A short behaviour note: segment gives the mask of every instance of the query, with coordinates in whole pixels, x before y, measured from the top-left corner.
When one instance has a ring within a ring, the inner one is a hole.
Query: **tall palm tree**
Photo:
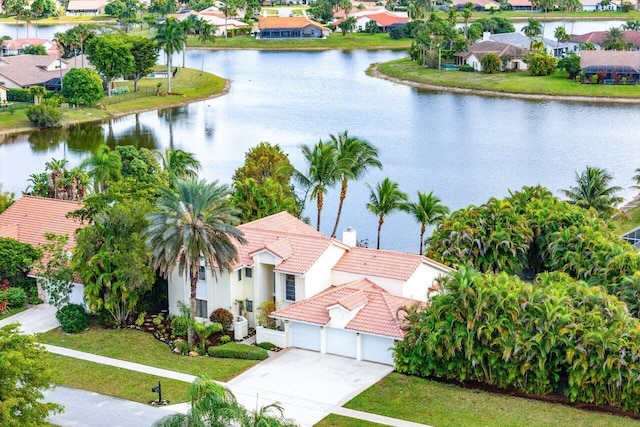
[[[186,47],[186,43],[189,36],[195,33],[197,22],[198,17],[195,15],[190,15],[185,19],[179,22],[181,31],[182,31],[185,42],[185,47]],[[182,68],[186,68],[185,67],[186,48],[182,50]]]
[[[172,73],[171,69],[173,53],[182,51],[186,45],[186,41],[179,22],[174,18],[167,18],[164,23],[159,25],[157,33],[154,39],[160,47],[164,49],[167,56],[167,94],[171,93],[171,77]]]
[[[415,220],[421,224],[419,254],[423,254],[424,235],[426,230],[426,225],[434,225],[442,221],[449,212],[449,208],[441,203],[441,201],[438,197],[434,196],[433,192],[427,193],[418,191],[418,201],[405,204],[405,210],[412,215]]]
[[[567,33],[564,27],[560,26],[559,26],[555,29],[554,34],[554,36],[557,40],[556,50],[557,49],[559,48],[559,43],[568,41],[570,37]]]
[[[469,21],[472,15],[472,11],[471,8],[466,5],[465,6],[461,12],[464,22],[464,31],[465,39],[468,39],[468,35]]]
[[[215,44],[216,36],[215,38],[216,26],[207,22],[205,22],[200,25],[199,30],[198,40],[206,47],[207,43],[212,42],[210,43]],[[204,65],[204,49],[201,49],[201,71],[200,75],[204,74],[203,73]]]
[[[623,189],[617,186],[610,186],[610,183],[613,178],[606,169],[599,168],[591,166],[586,166],[585,170],[581,173],[575,172],[576,181],[576,185],[561,191],[569,200],[570,203],[575,204],[586,209],[593,208],[599,215],[610,216],[615,210],[615,205],[624,199],[616,194]]]
[[[528,18],[528,24],[522,28],[522,32],[528,37],[530,38],[530,43],[533,43],[534,39],[542,34],[542,27],[540,21],[533,18]]]
[[[335,237],[337,232],[343,206],[346,197],[349,180],[357,180],[363,177],[366,172],[371,168],[375,168],[382,169],[382,164],[378,158],[378,152],[376,148],[367,141],[354,136],[348,135],[348,131],[345,130],[342,134],[336,135],[330,135],[331,142],[336,150],[338,170],[340,176],[341,186],[340,198],[336,220],[331,237]]]
[[[308,169],[306,174],[297,170],[293,172],[293,177],[296,182],[305,189],[306,192],[310,191],[310,199],[316,199],[317,211],[317,230],[320,231],[321,221],[321,214],[324,202],[324,196],[328,189],[334,186],[340,177],[339,173],[340,167],[335,148],[332,144],[320,141],[312,148],[306,145],[301,146],[303,154],[308,166]]]
[[[366,206],[368,210],[378,216],[377,245],[377,249],[380,249],[381,228],[384,222],[385,216],[396,210],[401,209],[408,200],[408,195],[400,190],[398,182],[394,182],[387,178],[380,182],[373,188],[367,184],[370,191],[369,199],[370,201]]]
[[[237,223],[236,212],[229,204],[229,188],[225,185],[219,185],[217,181],[210,183],[199,180],[178,181],[175,191],[164,189],[158,202],[158,211],[147,215],[150,224],[145,231],[148,247],[152,254],[152,265],[166,277],[172,274],[176,266],[181,275],[189,278],[190,288],[190,316],[193,324],[196,313],[196,288],[199,278],[200,261],[203,257],[215,277],[215,268],[221,272],[230,270],[238,258],[238,252],[234,242],[245,243],[241,232],[232,225]],[[193,328],[189,326],[188,339],[190,346],[194,344]]]
[[[164,153],[157,152],[157,156],[161,164],[163,169],[167,174],[171,185],[175,185],[180,180],[197,178],[197,172],[200,170],[201,166],[200,162],[196,159],[194,154],[177,149],[166,149]]]
[[[90,177],[93,178],[93,189],[95,193],[100,193],[105,190],[109,182],[117,181],[122,178],[122,161],[120,155],[117,151],[113,151],[105,144],[99,146],[95,154],[81,162],[81,168],[85,169]]]

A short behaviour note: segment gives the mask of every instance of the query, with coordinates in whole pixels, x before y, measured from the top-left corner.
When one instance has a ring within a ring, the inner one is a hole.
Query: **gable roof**
[[[324,234],[285,211],[241,225],[240,228],[248,228],[273,231],[325,237]]]
[[[428,264],[447,273],[454,270],[444,265],[420,255],[411,254],[391,251],[356,247],[351,247],[331,270],[335,271],[387,278],[404,281],[408,280],[422,263]]]
[[[22,196],[0,215],[0,237],[7,237],[36,246],[47,243],[44,233],[49,232],[61,235],[67,235],[69,239],[66,246],[67,251],[71,249],[76,245],[75,230],[87,226],[70,218],[66,218],[67,214],[82,207],[81,203],[76,202],[30,196]]]
[[[101,10],[107,5],[107,0],[71,0],[68,2],[67,11],[75,11],[96,10]]]
[[[504,43],[488,40],[489,41],[484,40],[473,44],[474,45],[469,46],[468,51],[455,53],[454,55],[466,58],[473,54],[479,59],[480,59],[489,53],[493,53],[500,57],[507,55],[513,59],[522,58],[527,54],[528,49]]]
[[[593,43],[597,45],[602,46],[607,36],[608,31],[596,31],[578,35],[570,35],[570,41],[576,43]],[[623,33],[624,39],[627,43],[631,43],[635,47],[640,47],[640,31],[632,30],[626,30],[621,33]]]
[[[295,16],[293,17],[259,17],[259,30],[270,29],[280,29],[284,28],[289,29],[301,29],[310,26],[324,30],[329,30],[320,24],[305,17]]]
[[[0,80],[7,79],[22,87],[45,83],[51,79],[56,77],[60,78],[61,70],[57,69],[51,71],[47,71],[47,67],[54,63],[56,63],[60,60],[47,55],[19,55],[17,56],[6,56],[0,58]],[[63,76],[69,69],[68,64],[68,60],[62,60],[62,63],[67,64],[67,68],[62,70]]]
[[[385,291],[374,283],[366,279],[362,279],[351,283],[330,288],[321,293],[306,300],[295,303],[287,307],[273,312],[271,316],[275,318],[294,320],[321,325],[327,325],[330,321],[329,308],[339,305],[350,311],[362,307],[346,325],[344,329],[402,339],[404,335],[403,327],[405,323],[404,319],[397,315],[399,308],[423,303],[412,299],[395,296]]]
[[[386,12],[381,12],[383,13],[369,14],[363,16],[375,21],[381,26],[386,27],[401,24],[405,24],[409,21],[409,17],[402,17],[390,14]]]
[[[580,68],[586,68],[590,66],[623,66],[630,67],[637,70],[640,69],[640,51],[615,51],[598,50],[594,51],[581,51],[580,56]]]

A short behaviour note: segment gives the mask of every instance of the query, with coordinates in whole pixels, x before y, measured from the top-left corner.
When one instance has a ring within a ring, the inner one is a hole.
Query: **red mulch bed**
[[[504,389],[484,383],[476,381],[469,381],[461,382],[454,380],[443,378],[431,377],[426,377],[426,379],[434,381],[453,385],[468,389],[474,389],[492,393],[500,394],[540,401],[548,403],[552,403],[561,404],[583,410],[605,413],[628,417],[636,420],[640,420],[640,413],[626,411],[618,407],[607,405],[600,405],[581,402],[571,402],[567,397],[560,395],[541,395],[528,393],[515,389],[510,388]]]

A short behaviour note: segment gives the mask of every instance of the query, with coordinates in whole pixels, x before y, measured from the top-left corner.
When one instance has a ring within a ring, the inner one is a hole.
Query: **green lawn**
[[[4,319],[13,315],[21,312],[26,310],[28,308],[25,306],[21,307],[17,307],[11,308],[5,312],[6,313],[0,314],[0,320]]]
[[[626,213],[631,217],[630,219],[622,218],[617,218],[611,221],[615,229],[621,234],[625,233],[632,230],[640,225],[640,205],[630,209]]]
[[[172,404],[187,401],[187,389],[189,384],[179,381],[162,378],[151,375],[63,356],[54,354],[47,354],[47,358],[52,362],[53,382],[57,384],[112,396],[142,403],[147,403],[157,398],[157,394],[151,392],[151,388],[161,381],[163,399],[167,399]]]
[[[638,422],[628,418],[599,413],[584,411],[563,405],[546,403],[520,398],[466,389],[419,378],[393,373],[388,376],[347,403],[344,407],[439,427],[450,426],[482,426],[499,427],[504,426],[549,427],[554,426],[563,427],[569,425],[573,427],[588,426],[638,426]]]
[[[476,72],[444,71],[428,69],[407,58],[380,64],[378,68],[381,73],[397,78],[415,82],[448,87],[482,90],[488,90],[497,92],[548,95],[598,97],[640,98],[640,85],[631,86],[623,85],[601,85],[581,84],[566,78],[566,74],[560,70],[551,76],[535,77],[525,72],[517,73],[508,73],[486,74]]]
[[[168,346],[156,340],[151,334],[131,329],[103,329],[96,326],[86,331],[71,336],[55,330],[39,335],[38,341],[44,343],[123,360],[194,375],[207,374],[210,378],[221,381],[228,381],[259,362],[248,360],[213,358],[208,356],[190,357],[172,354]]]
[[[385,425],[376,423],[333,414],[330,414],[315,425],[314,427],[380,427]]]

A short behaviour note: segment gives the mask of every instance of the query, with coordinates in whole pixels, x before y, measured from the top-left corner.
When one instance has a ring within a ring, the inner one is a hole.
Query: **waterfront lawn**
[[[214,358],[208,356],[190,357],[173,354],[167,345],[155,339],[151,334],[133,329],[103,329],[99,327],[93,327],[88,330],[77,334],[65,334],[56,329],[38,336],[38,341],[44,343],[94,354],[137,363],[193,375],[207,374],[210,378],[220,381],[228,381],[259,362],[258,361]]]
[[[353,49],[407,49],[411,46],[412,39],[406,39],[394,40],[387,34],[380,33],[376,34],[360,33],[354,33],[343,36],[341,32],[337,31],[330,34],[328,38],[324,39],[259,39],[249,36],[238,36],[226,38],[218,37],[213,45],[207,43],[207,47],[211,47],[215,49],[226,48],[242,48],[276,50],[280,49],[285,50],[292,50]],[[203,45],[196,37],[190,36],[187,42],[189,47],[202,47]]]
[[[603,85],[581,84],[566,78],[566,74],[561,70],[550,76],[540,77],[532,76],[525,72],[486,74],[477,72],[443,71],[426,68],[409,59],[405,58],[380,64],[378,68],[380,72],[389,76],[414,82],[449,87],[480,90],[485,90],[508,93],[516,93],[546,95],[599,97],[640,98],[640,85]]]
[[[19,313],[26,310],[28,308],[25,306],[21,307],[17,307],[9,308],[5,313],[1,314],[0,315],[0,320],[4,319],[11,316]]]
[[[313,426],[316,427],[381,427],[386,425],[372,422],[338,415],[334,414],[330,414],[319,422]]]
[[[628,418],[600,413],[584,411],[563,405],[539,402],[527,399],[463,388],[415,377],[392,373],[347,403],[344,407],[405,420],[433,425],[440,427],[465,425],[498,427],[503,426],[522,426],[532,427],[567,426],[568,419],[573,427],[584,426],[638,426],[638,422]]]
[[[624,218],[617,218],[612,220],[611,222],[613,226],[621,235],[632,230],[640,225],[640,206],[636,206],[628,210],[627,213],[631,218],[630,219]]]
[[[147,403],[157,398],[157,394],[149,391],[161,380],[163,399],[167,399],[172,404],[187,401],[187,393],[188,383],[155,376],[64,356],[49,353],[45,356],[50,360],[53,373],[53,382],[58,385],[94,392],[141,403]]]

